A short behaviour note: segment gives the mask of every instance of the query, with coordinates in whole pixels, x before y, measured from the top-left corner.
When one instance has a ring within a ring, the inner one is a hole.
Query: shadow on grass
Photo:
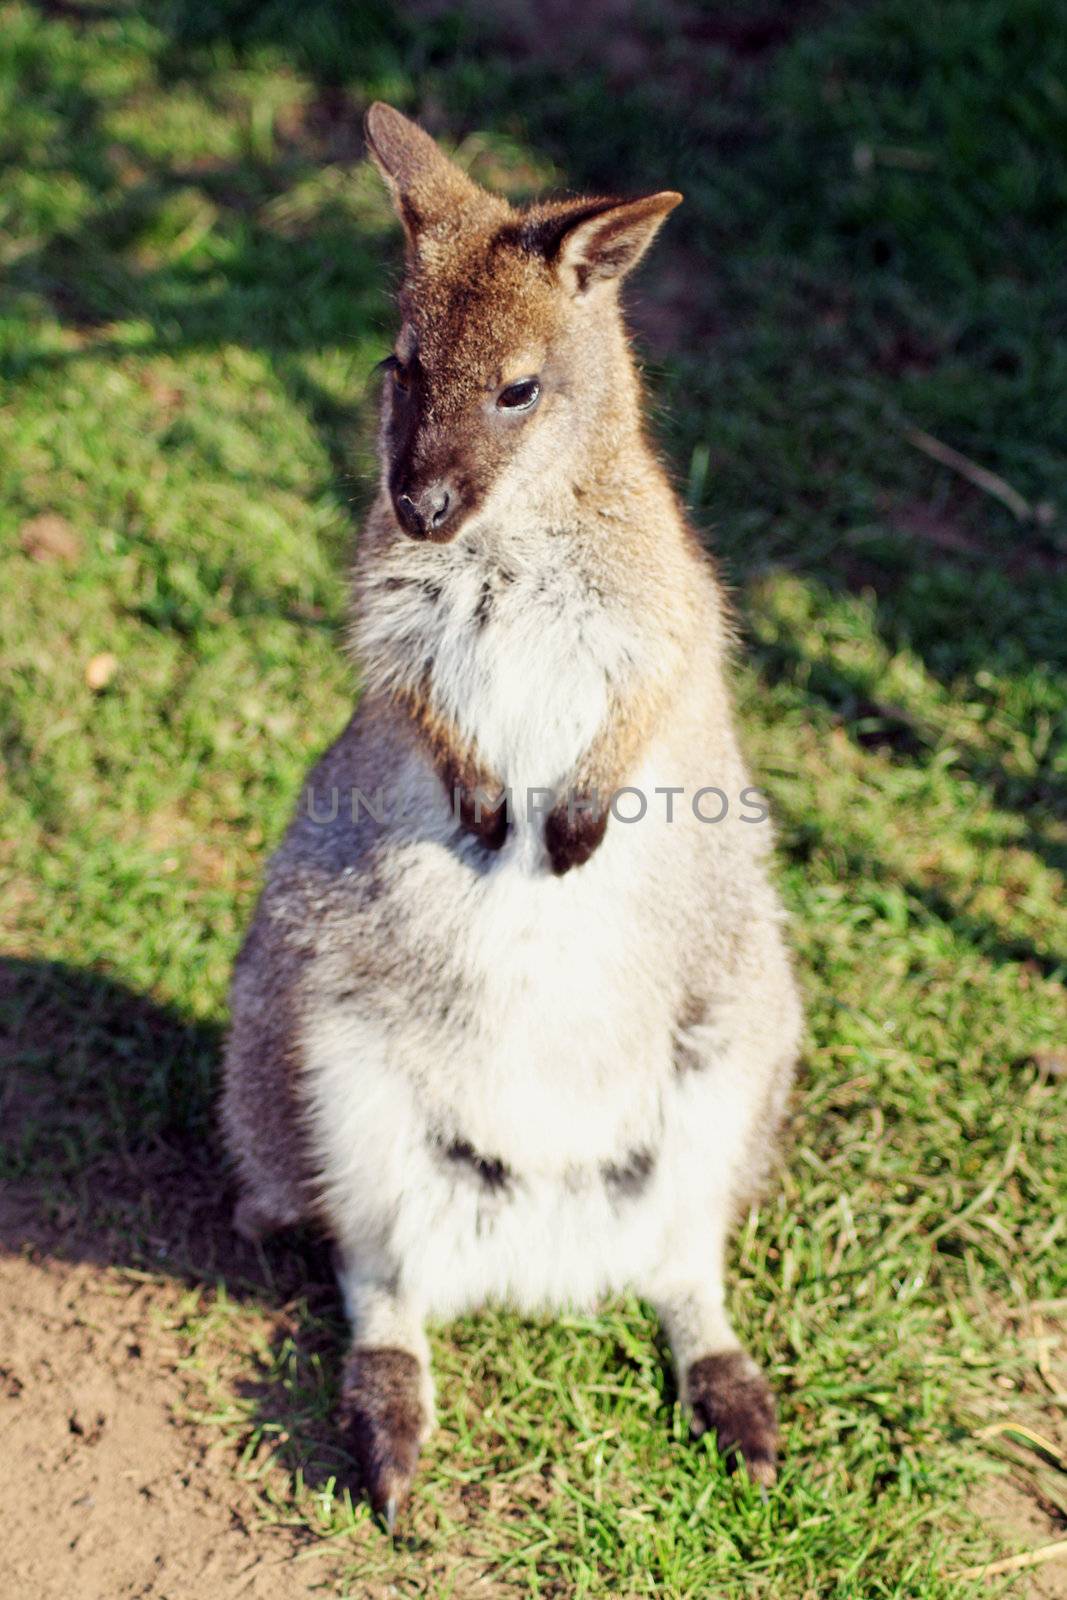
[[[333,1420],[334,1391],[346,1334],[327,1242],[309,1232],[292,1232],[252,1248],[231,1230],[232,1195],[212,1116],[222,1031],[140,996],[107,977],[59,963],[0,957],[0,1173],[5,1178],[0,1214],[0,1251],[165,1275],[190,1288],[223,1291],[230,1301],[264,1304],[273,1316],[269,1351],[250,1358],[250,1371],[233,1386],[251,1408],[248,1425],[282,1441],[275,1452],[281,1463],[315,1489],[334,1477],[359,1492],[355,1464],[343,1449]]]

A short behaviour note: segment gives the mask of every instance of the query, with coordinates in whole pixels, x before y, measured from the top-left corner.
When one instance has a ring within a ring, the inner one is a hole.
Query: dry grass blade
[[[1067,1457],[1053,1444],[1029,1428],[1012,1421],[1002,1421],[983,1428],[977,1434],[977,1438],[988,1439],[1005,1434],[1009,1434],[1024,1439],[1045,1455],[1063,1470],[1067,1472]]]
[[[908,441],[933,459],[957,472],[975,486],[1000,501],[1020,521],[1035,521],[1035,510],[1024,497],[1002,478],[954,449],[919,429],[910,429],[905,433]]]
[[[1015,1556],[961,1570],[951,1575],[954,1580],[970,1580],[996,1576],[1037,1566],[1049,1561],[1067,1557],[1067,1538]]]

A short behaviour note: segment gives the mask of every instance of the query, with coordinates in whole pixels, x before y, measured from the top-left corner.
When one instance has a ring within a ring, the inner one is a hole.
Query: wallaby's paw
[[[740,1349],[700,1358],[689,1367],[685,1387],[692,1414],[691,1431],[696,1438],[708,1430],[714,1430],[720,1455],[736,1464],[743,1462],[752,1480],[766,1486],[775,1482],[778,1434],[775,1405],[769,1385],[751,1358]]]
[[[476,838],[486,850],[495,851],[501,849],[507,840],[509,828],[507,796],[502,786],[486,776],[463,770],[454,754],[440,756],[439,774],[449,799],[454,816],[464,830]]]
[[[464,829],[478,839],[484,848],[491,851],[496,851],[502,848],[508,837],[508,820],[506,803],[502,802],[496,806],[485,805],[467,791],[459,791],[459,819]]]
[[[417,1466],[419,1447],[427,1425],[422,1402],[422,1376],[418,1360],[406,1351],[395,1348],[355,1348],[348,1357],[343,1380],[340,1420],[347,1440],[359,1464],[363,1486],[374,1511],[383,1517],[391,1535],[398,1512],[406,1500]]]
[[[608,815],[606,810],[597,812],[575,808],[569,810],[567,804],[560,804],[545,818],[545,844],[552,870],[557,875],[563,875],[572,868],[584,864],[591,857],[602,841],[606,830]]]

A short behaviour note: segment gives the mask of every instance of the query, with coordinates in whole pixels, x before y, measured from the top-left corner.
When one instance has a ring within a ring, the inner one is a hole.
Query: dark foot
[[[408,1352],[393,1348],[354,1349],[348,1357],[343,1378],[340,1423],[359,1464],[363,1484],[374,1511],[384,1517],[390,1534],[415,1474],[424,1422],[419,1361]]]
[[[734,1464],[744,1463],[753,1481],[768,1486],[775,1481],[778,1432],[774,1401],[766,1380],[748,1355],[738,1350],[702,1357],[690,1366],[686,1386],[692,1414],[691,1430],[695,1438],[710,1429],[715,1432],[719,1454]]]
[[[545,825],[545,844],[553,873],[559,876],[588,861],[602,841],[606,830],[608,815],[607,811],[579,809],[577,805],[570,809],[567,803],[562,803],[549,813]]]

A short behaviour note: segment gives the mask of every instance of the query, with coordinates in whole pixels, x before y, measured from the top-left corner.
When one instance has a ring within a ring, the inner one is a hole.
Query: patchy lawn
[[[0,1243],[18,1260],[16,1342],[0,1354],[0,1402],[42,1419],[20,1422],[7,1558],[44,1598],[70,1593],[72,1504],[82,1508],[96,1560],[113,1536],[129,1594],[274,1594],[280,1550],[288,1592],[457,1595],[922,1600],[984,1592],[1062,1596],[1063,1562],[983,1585],[955,1573],[1066,1534],[1067,1075],[1067,18],[1056,0],[685,5],[555,5],[372,5],[53,2],[0,4],[0,742],[0,1132],[11,1201],[0,1214]],[[244,1253],[230,1240],[212,1114],[229,964],[306,764],[341,728],[357,687],[341,653],[345,564],[371,477],[375,363],[388,348],[398,240],[376,177],[359,164],[361,108],[379,96],[421,115],[484,179],[510,190],[683,188],[687,198],[632,294],[662,446],[737,598],[740,701],[752,757],[773,800],[811,1027],[787,1167],[735,1249],[734,1315],[782,1397],[785,1471],[769,1498],[724,1473],[710,1445],[688,1443],[651,1317],[637,1302],[539,1324],[493,1312],[435,1332],[441,1415],[404,1533],[392,1547],[357,1497],[330,1422],[343,1330],[323,1251],[306,1239]],[[205,1578],[191,1530],[216,1527],[228,1546]],[[98,1492],[145,1454],[143,1495]],[[81,1452],[103,1449],[92,1492],[74,1495]],[[963,471],[936,459],[915,430],[962,454]]]

